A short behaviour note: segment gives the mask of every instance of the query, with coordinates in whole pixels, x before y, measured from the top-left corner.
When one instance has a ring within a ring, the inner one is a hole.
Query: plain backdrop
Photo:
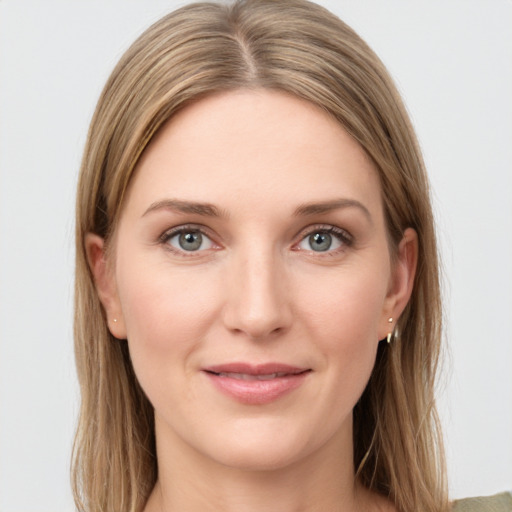
[[[73,511],[69,482],[69,459],[78,400],[72,348],[73,208],[76,178],[88,124],[101,88],[119,56],[142,30],[179,4],[170,0],[96,0],[80,1],[0,0],[0,512]],[[512,488],[512,2],[508,0],[415,0],[320,1],[354,27],[377,52],[389,68],[405,98],[423,148],[432,183],[445,271],[446,338],[450,348],[440,400],[446,443],[452,497],[486,494]]]

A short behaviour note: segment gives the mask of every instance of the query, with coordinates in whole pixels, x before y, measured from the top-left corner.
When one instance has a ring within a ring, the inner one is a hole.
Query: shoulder
[[[512,512],[512,493],[506,492],[492,496],[469,498],[460,500],[456,500],[453,504],[452,512]]]

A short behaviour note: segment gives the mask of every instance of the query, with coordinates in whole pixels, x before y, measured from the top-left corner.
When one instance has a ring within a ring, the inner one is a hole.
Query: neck
[[[320,510],[342,512],[369,510],[370,493],[356,482],[354,474],[351,430],[343,432],[310,455],[288,464],[265,468],[243,468],[225,465],[208,458],[168,435],[157,435],[157,449],[159,465],[159,478],[144,512],[254,512],[264,510],[284,512],[316,512]]]

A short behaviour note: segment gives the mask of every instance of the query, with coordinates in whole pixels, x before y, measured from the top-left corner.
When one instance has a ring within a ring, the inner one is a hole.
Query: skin
[[[371,374],[379,341],[387,336],[409,299],[415,271],[417,247],[415,231],[406,229],[395,259],[391,260],[377,171],[362,149],[339,124],[314,105],[281,92],[257,90],[215,94],[187,107],[164,126],[144,153],[131,183],[114,240],[113,261],[107,262],[102,238],[90,233],[86,240],[89,259],[113,335],[128,342],[135,372],[155,411],[159,478],[145,511],[317,511],[394,510],[386,500],[360,487],[353,476],[352,411]],[[244,404],[219,391],[204,371],[207,366],[241,361],[256,364],[278,362],[309,370],[300,387],[266,404]],[[198,250],[184,250],[180,245],[180,233],[168,231],[180,227],[190,234],[202,230],[203,241]],[[203,207],[201,211],[183,211],[183,201],[213,205],[217,216]],[[331,235],[332,245],[322,252],[309,235],[317,233],[323,241]]]

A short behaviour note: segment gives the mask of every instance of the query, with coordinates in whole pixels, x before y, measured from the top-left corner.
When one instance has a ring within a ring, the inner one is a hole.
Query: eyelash
[[[309,226],[302,231],[299,236],[300,240],[293,246],[298,248],[294,250],[301,251],[306,250],[307,252],[316,254],[317,256],[324,257],[334,256],[353,245],[354,239],[350,233],[343,229],[335,226],[318,224],[318,225]],[[297,246],[311,236],[318,233],[319,234],[328,234],[333,236],[341,243],[341,247],[331,250],[331,249],[324,251],[314,251],[311,249],[299,249]]]
[[[166,231],[159,237],[158,242],[166,247],[166,249],[182,257],[193,257],[204,251],[191,251],[181,250],[174,247],[168,242],[177,235],[196,232],[210,240],[213,245],[219,247],[214,241],[213,238],[205,228],[204,226],[192,224],[183,225],[172,228]]]
[[[319,225],[309,226],[301,231],[299,241],[293,244],[293,250],[298,251],[306,251],[309,253],[314,253],[321,257],[333,256],[347,248],[352,246],[354,242],[353,236],[343,229],[330,225]],[[200,225],[190,224],[188,225],[183,225],[172,228],[166,231],[158,238],[158,242],[166,247],[166,249],[182,257],[194,257],[205,250],[191,251],[181,250],[174,247],[168,242],[177,235],[194,232],[199,233],[210,241],[215,246],[220,247],[206,229]],[[317,233],[333,235],[342,245],[334,250],[329,249],[325,251],[315,251],[311,249],[302,249],[297,246],[309,237]]]

